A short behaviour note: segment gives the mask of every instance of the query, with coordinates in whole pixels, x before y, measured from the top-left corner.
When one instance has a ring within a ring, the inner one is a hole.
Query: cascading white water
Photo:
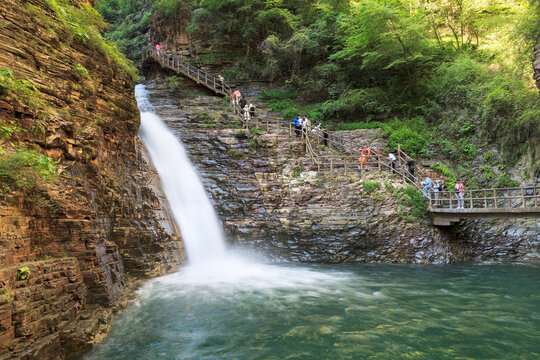
[[[183,146],[175,136],[166,126],[161,118],[153,112],[143,85],[137,85],[135,92],[138,104],[141,111],[141,122],[140,133],[143,141],[150,154],[153,163],[158,173],[164,191],[171,208],[174,218],[180,229],[187,254],[188,260],[191,265],[196,265],[208,262],[221,261],[225,254],[225,240],[217,217],[204,189],[197,173],[191,164]]]

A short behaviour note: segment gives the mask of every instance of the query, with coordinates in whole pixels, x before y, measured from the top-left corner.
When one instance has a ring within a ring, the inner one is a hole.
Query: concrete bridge
[[[275,133],[292,144],[300,142],[304,145],[311,164],[304,164],[304,169],[332,172],[358,172],[371,171],[388,172],[422,191],[422,182],[430,173],[418,166],[413,173],[409,172],[407,163],[413,159],[398,147],[396,154],[396,161],[392,163],[375,149],[362,149],[357,156],[336,153],[332,151],[319,152],[320,144],[343,153],[344,146],[340,142],[338,137],[330,136],[324,130],[316,131],[302,131],[299,139],[294,134],[292,123],[287,126],[282,123],[259,118],[249,118],[243,114],[239,106],[235,104],[234,111],[245,128],[261,127],[270,133]],[[458,208],[458,200],[454,191],[431,192],[428,211],[432,218],[434,225],[441,226],[453,225],[462,219],[477,218],[540,218],[540,186],[521,186],[523,187],[464,190],[463,208]],[[143,52],[142,57],[143,63],[151,59],[164,67],[189,78],[213,91],[219,95],[230,96],[232,91],[229,85],[215,76],[192,65],[179,56],[169,55],[148,46]]]

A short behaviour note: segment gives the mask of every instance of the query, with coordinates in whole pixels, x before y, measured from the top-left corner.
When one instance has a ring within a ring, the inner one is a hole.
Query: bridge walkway
[[[339,137],[334,134],[329,134],[323,129],[296,132],[292,123],[269,117],[261,118],[256,116],[252,118],[245,115],[239,105],[233,103],[232,108],[246,130],[256,127],[262,128],[268,133],[276,134],[276,138],[288,140],[292,150],[294,146],[302,145],[309,161],[301,163],[302,169],[323,172],[353,172],[363,174],[367,171],[387,172],[422,191],[422,181],[429,176],[429,172],[417,166],[414,173],[409,172],[407,163],[414,159],[398,148],[395,162],[391,162],[376,149],[364,149],[356,156],[344,153],[344,147]],[[429,212],[433,220],[434,225],[447,226],[467,218],[526,218],[540,218],[540,186],[521,186],[510,188],[473,189],[464,191],[463,208],[458,208],[458,200],[454,191],[431,192],[429,198]],[[182,57],[169,55],[149,47],[143,51],[142,62],[152,59],[165,68],[170,69],[193,80],[220,95],[231,96],[232,92],[230,85],[215,76],[190,64]]]

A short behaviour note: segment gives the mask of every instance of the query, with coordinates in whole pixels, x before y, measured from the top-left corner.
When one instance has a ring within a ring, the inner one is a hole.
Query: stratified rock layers
[[[0,194],[0,358],[63,358],[70,353],[82,351],[105,334],[111,310],[125,303],[127,286],[130,278],[161,275],[176,270],[183,259],[178,233],[164,211],[166,204],[158,190],[156,172],[151,168],[137,137],[139,115],[133,95],[133,81],[120,67],[89,41],[85,43],[72,35],[43,0],[3,0],[0,9],[0,68],[12,69],[16,78],[29,81],[39,88],[39,96],[45,103],[37,112],[12,95],[0,96],[0,118],[6,121],[15,121],[21,129],[13,138],[13,143],[46,154],[54,160],[60,172],[56,183],[46,184],[40,195],[23,191]],[[28,280],[17,280],[17,269],[28,266],[31,272]],[[5,143],[4,148],[8,153],[16,150]],[[82,6],[83,2],[74,2],[75,6]]]

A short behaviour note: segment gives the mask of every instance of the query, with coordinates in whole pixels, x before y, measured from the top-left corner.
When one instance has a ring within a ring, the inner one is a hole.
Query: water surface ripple
[[[83,358],[88,359],[540,359],[540,265],[417,266],[409,265],[260,265],[243,261],[226,260],[224,264],[214,264],[223,271],[210,271],[190,266],[177,273],[150,281],[139,290],[137,300],[117,317],[107,340]]]

